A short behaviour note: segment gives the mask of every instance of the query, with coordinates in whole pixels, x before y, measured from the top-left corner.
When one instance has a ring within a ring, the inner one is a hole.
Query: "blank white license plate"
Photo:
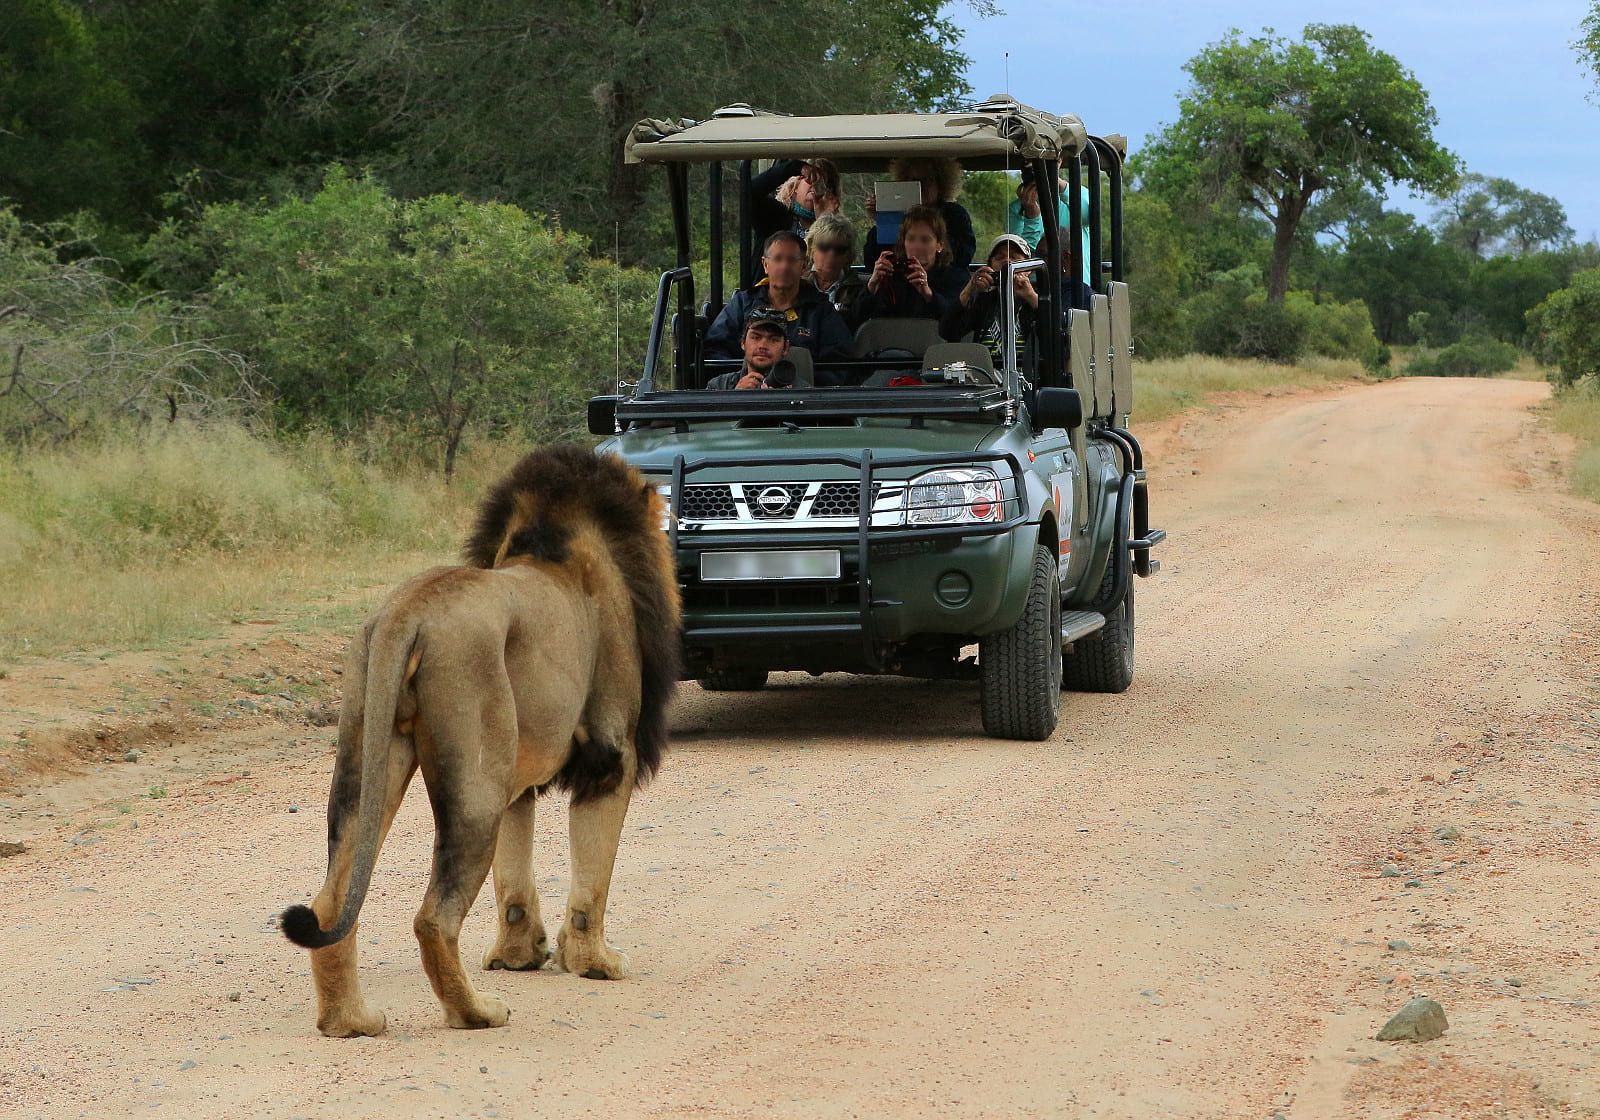
[[[838,579],[841,574],[840,552],[836,550],[771,550],[767,551],[723,551],[702,553],[700,577],[705,581]]]

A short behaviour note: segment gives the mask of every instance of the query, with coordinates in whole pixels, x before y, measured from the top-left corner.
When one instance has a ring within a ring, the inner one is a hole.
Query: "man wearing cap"
[[[756,307],[747,318],[742,338],[744,365],[742,369],[718,375],[710,380],[706,388],[714,390],[770,388],[785,388],[793,385],[794,367],[786,358],[790,348],[786,330],[786,318],[782,311],[768,307]]]
[[[956,300],[952,302],[940,321],[940,336],[948,341],[958,341],[970,333],[974,341],[987,345],[998,369],[1003,364],[1003,350],[1000,329],[1000,312],[999,271],[1007,261],[1014,262],[1028,259],[1030,251],[1025,240],[1020,235],[1008,233],[996,237],[992,243],[984,265],[976,269]],[[1025,340],[1032,334],[1039,298],[1029,273],[1014,273],[1013,278],[1014,305],[1017,317],[1017,345],[1020,359],[1025,352]]]
[[[826,361],[848,357],[853,339],[849,327],[828,298],[804,280],[804,240],[792,231],[782,230],[768,237],[763,256],[767,276],[750,289],[735,292],[704,336],[704,352],[707,357],[740,357],[745,324],[754,308],[773,308],[783,315],[789,345],[808,348],[817,360]],[[819,371],[818,384],[830,384],[825,373]]]

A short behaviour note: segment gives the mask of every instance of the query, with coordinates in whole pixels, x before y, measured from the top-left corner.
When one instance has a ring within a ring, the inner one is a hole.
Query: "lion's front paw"
[[[480,1029],[504,1026],[509,1021],[509,1009],[506,1003],[495,997],[479,995],[477,1002],[478,1006],[464,1015],[447,1008],[446,1015],[448,1026],[460,1029]]]
[[[592,979],[622,980],[628,973],[628,961],[625,954],[606,944],[601,938],[585,934],[575,934],[564,927],[558,939],[557,961],[562,970]]]
[[[318,1030],[326,1036],[343,1038],[380,1035],[386,1028],[386,1015],[381,1011],[362,1006],[353,1010],[342,1010],[331,1012],[318,1019]]]

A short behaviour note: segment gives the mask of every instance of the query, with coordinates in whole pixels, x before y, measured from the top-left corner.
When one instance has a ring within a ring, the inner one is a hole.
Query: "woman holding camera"
[[[965,270],[951,266],[943,216],[936,206],[918,205],[904,212],[895,249],[881,252],[874,263],[867,285],[854,304],[851,317],[857,324],[871,318],[917,318],[940,319],[966,283]]]

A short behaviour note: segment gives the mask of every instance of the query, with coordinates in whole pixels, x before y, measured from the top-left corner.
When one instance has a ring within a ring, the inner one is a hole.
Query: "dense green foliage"
[[[1558,370],[1560,380],[1568,386],[1589,375],[1600,374],[1600,269],[1589,269],[1574,276],[1570,285],[1554,293],[1529,312],[1527,317],[1537,356]]]
[[[653,286],[646,275],[589,255],[583,238],[544,226],[519,208],[446,195],[398,201],[371,178],[353,179],[335,167],[316,194],[265,208],[223,203],[206,209],[195,230],[176,247],[213,256],[211,312],[221,334],[250,355],[272,388],[275,413],[290,428],[320,424],[351,431],[381,418],[417,423],[436,446],[447,478],[468,425],[538,438],[576,435],[582,400],[615,384],[626,361],[636,369]]]
[[[1507,343],[1480,336],[1473,336],[1462,339],[1435,352],[1426,351],[1413,354],[1406,371],[1414,376],[1440,376],[1455,377],[1486,376],[1511,370],[1516,366],[1519,354],[1517,348]]]

